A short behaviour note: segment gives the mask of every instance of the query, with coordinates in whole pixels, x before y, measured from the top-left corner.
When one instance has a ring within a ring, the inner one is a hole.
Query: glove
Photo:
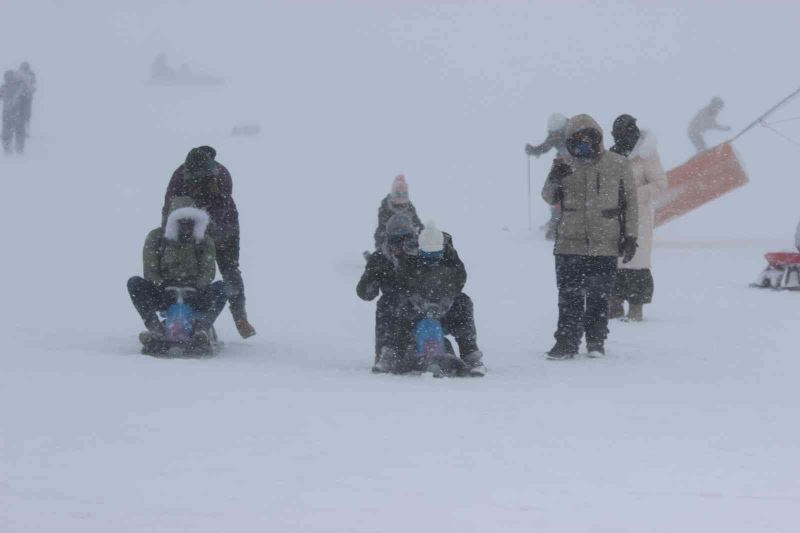
[[[638,248],[637,237],[624,237],[621,243],[622,260],[623,264],[629,263],[634,257]]]
[[[562,160],[558,158],[554,160],[553,165],[550,172],[548,176],[548,180],[555,183],[559,183],[573,172],[572,168]]]
[[[534,156],[538,158],[539,154],[536,153],[535,149],[532,145],[528,144],[526,144],[525,150],[527,155],[530,156]]]

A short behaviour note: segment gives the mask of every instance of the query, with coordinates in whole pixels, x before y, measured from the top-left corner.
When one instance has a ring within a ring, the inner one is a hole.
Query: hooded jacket
[[[638,236],[638,246],[635,256],[629,263],[625,264],[619,261],[619,268],[637,270],[651,268],[651,261],[654,227],[654,218],[653,201],[658,192],[666,190],[668,186],[667,177],[660,160],[655,136],[647,130],[642,130],[640,139],[628,157],[631,164],[637,195],[639,213]]]
[[[400,213],[408,215],[411,219],[416,232],[419,233],[424,227],[419,217],[413,204],[409,201],[407,204],[395,205],[390,201],[390,195],[387,195],[382,201],[378,211],[378,224],[374,234],[375,246],[376,250],[381,250],[386,237],[386,224],[393,215]]]
[[[166,286],[170,285],[203,289],[209,286],[214,279],[216,272],[216,254],[213,239],[206,234],[209,224],[209,215],[203,210],[193,206],[191,200],[185,197],[177,197],[171,203],[171,209],[164,228],[159,227],[151,231],[146,238],[143,253],[144,278],[159,286]],[[186,242],[181,242],[179,238],[179,224],[180,220],[192,220],[194,224],[193,238]]]
[[[189,178],[183,164],[175,170],[168,185],[162,210],[162,227],[166,224],[172,200],[177,197],[190,197],[198,208],[205,210],[210,217],[212,233],[217,239],[239,233],[239,216],[237,207],[232,196],[232,178],[227,168],[215,160],[212,175],[198,180]]]
[[[562,160],[571,168],[571,173],[559,180],[547,179],[542,191],[542,197],[550,206],[561,202],[562,216],[557,228],[557,235],[554,250],[555,255],[610,256],[620,256],[620,237],[638,237],[638,203],[631,165],[625,157],[605,150],[600,141],[598,156],[591,159],[577,158],[568,153]],[[602,136],[602,129],[596,121],[587,115],[578,115],[569,120],[566,130],[566,136],[568,140],[583,129],[595,129]]]

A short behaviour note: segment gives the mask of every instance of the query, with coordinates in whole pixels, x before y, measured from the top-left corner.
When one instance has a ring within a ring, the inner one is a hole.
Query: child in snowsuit
[[[413,226],[417,233],[422,230],[423,225],[418,216],[414,205],[410,202],[407,181],[403,174],[396,176],[392,184],[390,194],[385,197],[381,203],[378,213],[378,222],[377,227],[374,233],[375,247],[376,250],[381,250],[385,243],[386,235],[386,226],[389,219],[396,214],[405,214],[410,217]]]
[[[446,333],[455,337],[462,360],[476,373],[484,373],[482,354],[477,345],[472,300],[462,292],[466,279],[466,271],[452,243],[452,237],[433,227],[426,228],[418,238],[411,219],[407,215],[400,214],[392,217],[387,225],[387,241],[383,248],[371,255],[357,288],[357,296],[369,302],[381,294],[376,311],[376,358],[373,370],[377,372],[390,372],[404,366],[414,324],[421,318],[420,304],[431,303],[439,307],[438,316]]]
[[[192,200],[186,197],[176,197],[171,203],[170,211],[165,226],[154,229],[147,236],[143,250],[143,277],[135,276],[128,280],[128,290],[132,301],[148,329],[139,336],[146,348],[154,343],[163,342],[165,335],[163,326],[156,313],[165,310],[176,302],[176,295],[166,287],[190,287],[198,292],[188,294],[186,301],[197,314],[193,330],[192,346],[199,349],[207,349],[210,345],[209,329],[225,306],[226,296],[224,281],[214,282],[216,254],[213,239],[206,234],[210,218],[206,211],[196,208]]]

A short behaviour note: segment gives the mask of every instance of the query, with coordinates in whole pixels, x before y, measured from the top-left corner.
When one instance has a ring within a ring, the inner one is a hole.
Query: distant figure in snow
[[[394,178],[390,192],[382,201],[378,213],[378,222],[377,227],[374,233],[375,249],[380,251],[385,244],[386,234],[386,224],[391,217],[396,214],[407,214],[411,219],[414,227],[417,232],[421,231],[424,226],[418,216],[415,208],[409,197],[409,189],[405,176],[401,174]]]
[[[24,81],[12,70],[4,72],[3,84],[0,88],[0,97],[3,101],[2,126],[2,141],[4,153],[9,156],[12,152],[12,143],[17,154],[22,154],[25,146],[25,93],[26,89]]]
[[[198,207],[207,211],[211,219],[209,231],[216,248],[216,260],[225,283],[229,301],[229,307],[238,331],[244,339],[254,335],[256,331],[249,322],[245,308],[245,290],[239,263],[240,249],[240,237],[239,214],[232,195],[232,178],[227,168],[215,160],[216,151],[209,145],[191,149],[184,163],[175,170],[168,186],[162,211],[162,226],[167,223],[171,203],[174,198],[184,196],[191,198]]]
[[[24,86],[24,89],[21,103],[26,137],[29,136],[30,122],[32,114],[32,105],[33,95],[36,90],[36,78],[35,74],[32,70],[29,63],[26,61],[21,63],[17,75]]]
[[[151,67],[151,80],[159,82],[171,82],[175,81],[177,71],[168,65],[166,53],[160,53],[155,59]]]
[[[625,263],[619,259],[614,292],[609,304],[609,318],[620,318],[624,316],[624,301],[629,303],[628,319],[632,321],[643,321],[643,306],[652,302],[654,283],[651,271],[651,259],[654,225],[653,199],[655,194],[666,189],[668,185],[667,178],[660,160],[655,136],[648,131],[639,129],[635,118],[629,115],[621,115],[614,122],[612,132],[615,143],[610,151],[626,157],[630,161],[638,202],[638,247],[632,261]]]
[[[728,126],[720,125],[717,120],[720,112],[724,106],[724,101],[718,97],[714,97],[708,105],[700,110],[690,123],[688,129],[688,135],[691,141],[698,153],[708,150],[704,137],[705,132],[710,130],[725,131],[731,131],[732,127]]]
[[[526,144],[526,152],[529,156],[540,157],[554,148],[556,151],[556,158],[560,158],[566,155],[566,139],[564,131],[567,124],[567,117],[559,113],[553,113],[548,120],[548,135],[544,142],[536,146]],[[549,220],[545,226],[545,236],[547,240],[554,240],[557,227],[561,217],[560,205],[551,205],[551,215]]]

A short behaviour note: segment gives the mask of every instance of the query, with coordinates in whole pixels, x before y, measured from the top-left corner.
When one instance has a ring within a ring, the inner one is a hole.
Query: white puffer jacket
[[[657,192],[665,190],[668,186],[667,177],[662,166],[658,152],[656,138],[650,131],[642,130],[640,139],[628,158],[631,163],[634,180],[636,185],[639,208],[638,248],[635,256],[631,262],[624,264],[619,260],[619,268],[635,270],[650,269],[653,242],[654,220],[653,200]]]

